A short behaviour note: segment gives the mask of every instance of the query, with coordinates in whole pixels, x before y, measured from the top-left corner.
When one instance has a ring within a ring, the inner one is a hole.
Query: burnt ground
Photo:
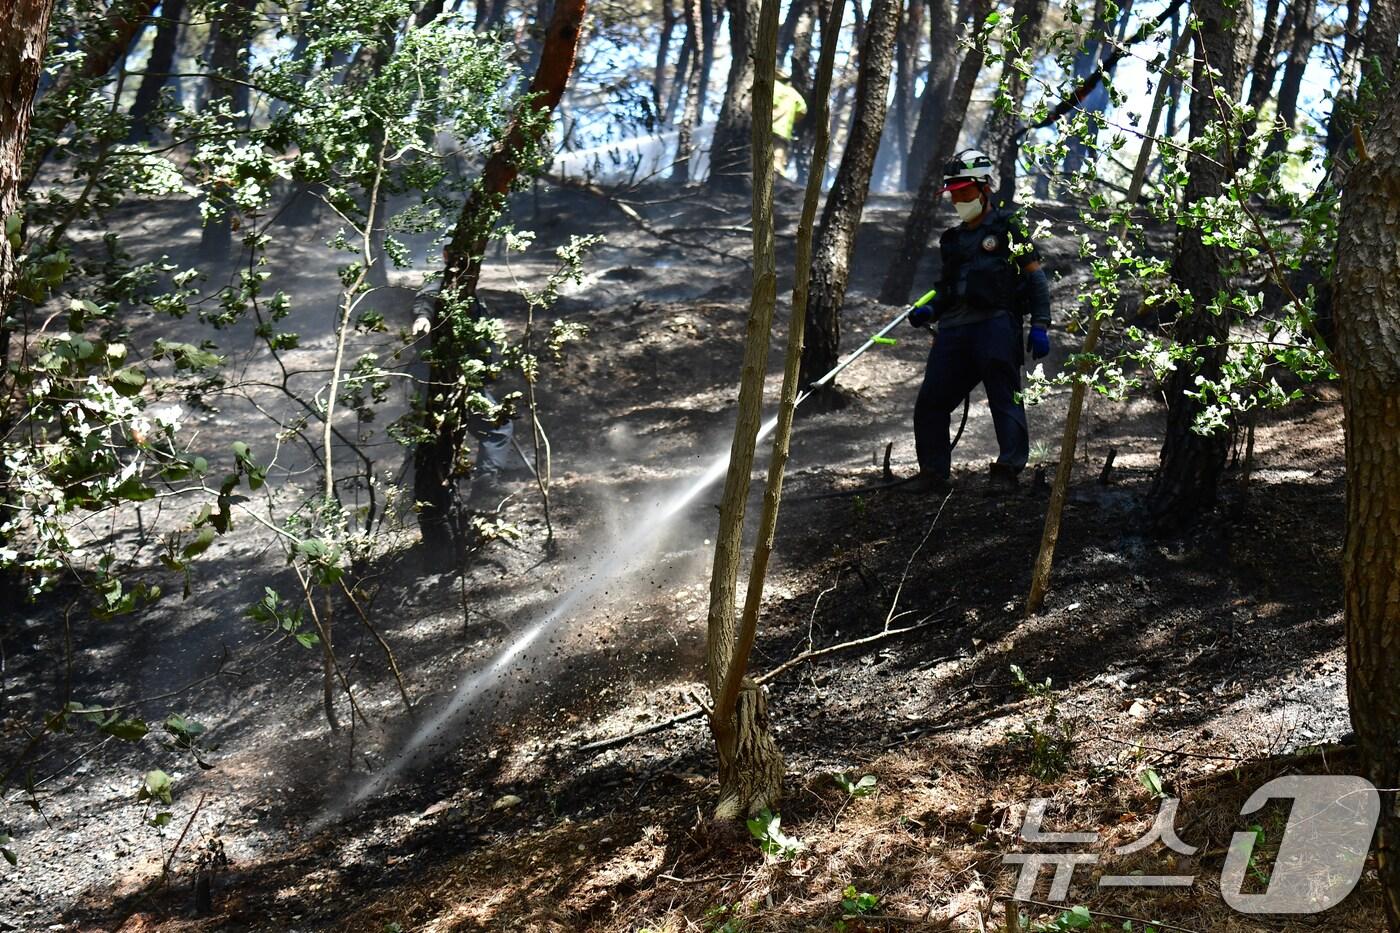
[[[460,581],[419,575],[411,546],[387,555],[372,617],[395,648],[420,708],[410,720],[363,631],[338,642],[372,722],[353,735],[327,733],[319,707],[317,658],[263,637],[229,609],[277,577],[265,540],[216,552],[204,594],[168,617],[144,621],[145,638],[81,629],[82,686],[90,694],[132,701],[210,677],[178,701],[212,727],[208,772],[187,761],[177,771],[154,736],[132,750],[105,743],[66,749],[38,769],[43,813],[20,826],[27,850],[0,894],[0,916],[18,929],[447,930],[832,929],[846,884],[881,897],[871,919],[846,919],[848,929],[1000,929],[1014,877],[1002,866],[1029,798],[1052,797],[1055,823],[1121,844],[1142,834],[1157,811],[1145,769],[1185,800],[1177,826],[1202,854],[1174,870],[1201,872],[1195,888],[1161,894],[1101,889],[1081,870],[1067,904],[1199,930],[1378,929],[1380,914],[1371,873],[1344,905],[1318,918],[1246,918],[1225,908],[1215,883],[1231,833],[1251,825],[1238,806],[1269,775],[1348,767],[1346,750],[1313,753],[1347,732],[1339,574],[1344,486],[1339,402],[1328,386],[1259,425],[1250,481],[1232,468],[1218,508],[1185,537],[1164,542],[1146,535],[1139,504],[1150,482],[1164,412],[1150,394],[1090,405],[1046,611],[1026,620],[1022,608],[1046,500],[1030,474],[1016,497],[984,499],[979,474],[995,447],[984,405],[973,404],[954,490],[946,499],[914,499],[891,491],[824,500],[802,497],[877,481],[885,443],[902,470],[913,464],[908,414],[928,343],[911,333],[848,370],[849,406],[799,420],[754,669],[765,672],[802,653],[918,623],[918,629],[814,657],[770,681],[770,712],[788,764],[782,827],[807,845],[792,861],[765,859],[752,840],[700,818],[714,802],[713,755],[703,720],[692,718],[608,747],[590,747],[693,710],[700,674],[713,492],[700,496],[647,556],[569,616],[365,803],[346,805],[451,691],[579,583],[646,512],[655,490],[681,483],[726,447],[745,311],[744,204],[633,195],[646,230],[586,192],[552,192],[519,208],[541,239],[509,272],[535,282],[550,265],[547,250],[572,232],[609,236],[556,314],[590,324],[591,335],[545,383],[542,403],[554,446],[556,555],[546,552],[539,507],[523,478],[503,512],[526,532],[520,543],[491,545]],[[862,229],[846,320],[849,344],[891,315],[871,299],[906,204],[876,197]],[[6,648],[20,699],[55,681],[52,616],[34,612]],[[160,765],[176,775],[175,819],[163,832],[142,826],[132,790],[141,770]],[[1043,246],[1062,308],[1085,282],[1064,233]],[[1062,395],[1031,411],[1036,467],[1052,472]],[[209,909],[197,910],[196,880],[215,849],[230,860],[212,876]],[[872,796],[848,800],[832,773],[877,777]],[[486,284],[500,312],[516,314],[502,262]],[[1011,675],[1013,664],[1052,691],[1033,695]],[[1052,372],[1072,338],[1058,330]],[[783,216],[790,231],[798,197],[789,190]],[[1108,451],[1117,454],[1107,483],[1097,481]]]

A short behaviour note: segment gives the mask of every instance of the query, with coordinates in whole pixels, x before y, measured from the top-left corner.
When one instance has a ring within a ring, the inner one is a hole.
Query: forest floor
[[[978,390],[949,496],[921,499],[891,491],[828,499],[803,497],[878,482],[886,443],[898,471],[913,469],[910,415],[928,339],[912,329],[846,371],[847,407],[799,417],[753,670],[768,672],[810,650],[871,638],[788,666],[768,682],[770,714],[788,766],[781,830],[802,843],[791,859],[765,856],[749,833],[704,819],[715,800],[713,744],[697,709],[716,489],[703,494],[610,584],[570,611],[478,701],[464,705],[410,757],[396,753],[453,692],[586,578],[617,563],[609,547],[653,515],[658,490],[674,489],[727,449],[747,298],[747,202],[646,191],[627,194],[642,223],[587,191],[550,191],[517,199],[518,224],[539,231],[536,245],[485,281],[498,314],[519,315],[512,280],[539,283],[568,234],[607,235],[553,316],[588,324],[591,333],[543,383],[540,403],[553,446],[552,551],[532,481],[518,477],[502,513],[524,531],[520,542],[490,544],[461,578],[419,574],[411,547],[387,558],[371,617],[395,649],[418,708],[406,715],[371,641],[348,623],[338,645],[371,723],[332,735],[320,710],[318,654],[267,640],[237,611],[281,573],[266,541],[219,545],[195,595],[136,637],[86,625],[75,637],[81,694],[124,702],[177,690],[181,710],[211,726],[208,764],[175,770],[173,821],[161,831],[145,826],[132,789],[146,767],[169,767],[170,748],[152,737],[132,749],[100,741],[37,768],[39,809],[10,828],[24,850],[0,887],[0,930],[808,930],[1003,929],[1015,877],[1003,855],[1034,850],[1016,837],[1030,800],[1050,797],[1047,827],[1098,834],[1061,905],[1020,905],[1035,920],[1084,904],[1114,929],[1253,930],[1379,930],[1382,920],[1373,870],[1342,905],[1314,918],[1247,917],[1223,903],[1219,879],[1232,833],[1259,827],[1262,847],[1251,885],[1267,878],[1284,810],[1240,816],[1244,799],[1278,774],[1354,771],[1348,747],[1340,584],[1344,484],[1340,404],[1330,386],[1257,425],[1252,473],[1231,468],[1217,509],[1183,539],[1157,540],[1144,533],[1140,508],[1156,459],[1164,408],[1145,391],[1124,402],[1091,400],[1047,608],[1028,620],[1021,611],[1047,499],[1036,472],[1053,471],[1064,393],[1030,410],[1035,460],[1015,496],[984,498],[980,477],[996,445]],[[844,321],[848,349],[894,313],[872,300],[908,200],[876,196],[865,214]],[[22,618],[6,646],[9,703],[37,702],[57,678],[53,613]],[[1183,801],[1175,825],[1197,856],[1111,851],[1147,832],[1158,812],[1158,789]],[[1074,238],[1061,232],[1041,246],[1064,308],[1088,279]],[[1198,874],[1189,888],[1099,887],[1102,874]],[[782,191],[782,231],[791,233],[800,194]],[[835,775],[876,780],[860,797],[843,791]],[[1075,338],[1057,327],[1051,373]],[[841,906],[848,885],[879,900]],[[770,373],[777,374],[784,325],[776,328]],[[781,236],[780,268],[791,268],[792,238]],[[211,904],[197,911],[202,878]]]

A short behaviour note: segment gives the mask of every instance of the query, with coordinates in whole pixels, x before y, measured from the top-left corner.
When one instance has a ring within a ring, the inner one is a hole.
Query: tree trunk
[[[849,279],[850,262],[863,209],[868,194],[875,154],[884,125],[895,34],[899,18],[899,0],[874,0],[870,8],[861,55],[852,123],[833,186],[824,207],[812,264],[812,281],[806,325],[809,339],[802,356],[801,384],[807,386],[830,370],[838,362],[841,311]],[[811,399],[819,407],[840,403],[833,385],[826,386]]]
[[[738,397],[738,412],[720,511],[710,590],[707,651],[707,683],[714,702],[711,724],[719,756],[720,792],[715,818],[728,819],[754,815],[774,805],[781,795],[782,757],[772,737],[763,688],[742,677],[752,642],[752,629],[747,648],[742,644],[735,609],[743,527],[761,413],[770,333],[776,300],[776,277],[772,191],[774,174],[772,128],[778,0],[762,0],[753,47],[752,194],[753,283]]]
[[[1400,98],[1392,93],[1366,139],[1368,153],[1347,174],[1341,209],[1348,222],[1339,228],[1336,259],[1335,357],[1341,378],[1345,430],[1347,525],[1343,569],[1348,658],[1348,699],[1366,776],[1379,789],[1400,787],[1400,643],[1400,585],[1396,582],[1400,560],[1400,364]],[[1391,931],[1400,931],[1400,818],[1393,796],[1383,804],[1376,845],[1385,905]]]
[[[690,72],[694,70],[694,61],[698,54],[696,47],[698,36],[687,31],[667,96],[667,100],[663,111],[660,116],[660,121],[663,126],[673,125],[676,113],[680,106],[681,96],[688,84]],[[691,0],[682,0],[682,4],[688,4]]]
[[[1292,12],[1293,36],[1288,59],[1285,64],[1278,94],[1277,122],[1281,122],[1287,129],[1283,132],[1275,131],[1265,149],[1265,157],[1285,151],[1296,123],[1298,99],[1302,81],[1315,42],[1316,30],[1315,0],[1295,0]]]
[[[131,126],[130,136],[133,141],[150,139],[153,134],[149,121],[159,101],[161,92],[167,83],[167,74],[172,71],[177,51],[185,0],[163,0],[160,7],[160,15],[150,54],[144,67],[143,75],[130,111]]]
[[[1246,103],[1249,108],[1257,113],[1268,98],[1273,86],[1277,71],[1276,59],[1280,41],[1278,20],[1280,0],[1267,0],[1260,35],[1256,46],[1251,69],[1250,87]],[[1235,165],[1241,167],[1247,166],[1249,158],[1246,138],[1240,141],[1235,156]],[[1252,132],[1258,123],[1253,120],[1247,129]]]
[[[663,110],[663,101],[666,97],[667,66],[671,41],[677,20],[673,0],[662,0],[662,25],[658,43],[656,64],[652,90],[652,96],[654,111],[659,117]]]
[[[687,44],[695,48],[693,63],[687,78],[684,107],[678,129],[678,139],[676,161],[673,165],[671,179],[673,183],[682,184],[689,179],[693,153],[693,134],[699,120],[699,108],[701,93],[701,83],[705,77],[700,58],[701,20],[703,13],[700,0],[682,0],[688,33]]]
[[[718,27],[724,15],[723,5],[715,9],[714,0],[701,0],[701,22],[703,45],[703,53],[701,59],[700,94],[697,106],[697,123],[703,123],[709,95]]]
[[[1349,128],[1349,120],[1346,115],[1355,89],[1362,38],[1360,23],[1361,0],[1348,0],[1344,31],[1343,52],[1336,80],[1337,92],[1333,99],[1333,105],[1328,116],[1326,131],[1326,144],[1329,157],[1335,156],[1342,147]]]
[[[896,36],[891,110],[877,155],[873,175],[873,186],[882,191],[890,183],[898,190],[907,190],[905,178],[911,141],[910,127],[914,93],[915,60],[921,39],[924,7],[922,0],[908,0],[909,6],[902,13]]]
[[[1048,0],[1015,0],[1013,11],[1013,27],[1016,45],[1022,50],[1019,56],[1008,55],[1004,61],[1001,82],[1010,101],[1010,110],[994,109],[984,128],[982,147],[998,164],[998,191],[1003,201],[1014,200],[1016,171],[1020,151],[1019,142],[1021,137],[1015,134],[1021,120],[1021,110],[1027,87],[1027,76],[1016,64],[1021,55],[1028,68],[1034,61],[1034,48],[1037,44]]]
[[[731,64],[725,94],[714,131],[710,155],[708,189],[719,192],[742,193],[750,190],[752,182],[749,172],[752,113],[751,89],[753,82],[753,63],[752,54],[755,40],[756,0],[728,0]]]
[[[930,57],[926,85],[919,103],[919,115],[904,173],[904,191],[915,189],[933,156],[940,134],[950,86],[957,69],[957,24],[954,20],[955,9],[952,0],[927,0],[930,38]]]
[[[1207,243],[1199,226],[1192,222],[1179,228],[1172,273],[1173,282],[1191,297],[1171,321],[1172,336],[1179,346],[1193,348],[1194,359],[1179,360],[1165,385],[1168,415],[1160,467],[1147,501],[1154,529],[1168,533],[1180,530],[1215,502],[1218,479],[1224,467],[1229,444],[1227,431],[1199,434],[1192,428],[1204,405],[1188,394],[1196,389],[1198,377],[1218,382],[1226,359],[1231,313],[1211,306],[1227,290],[1221,248]],[[1239,81],[1236,34],[1224,28],[1227,20],[1234,15],[1226,0],[1197,0],[1193,11],[1202,23],[1196,35],[1190,111],[1190,133],[1193,140],[1203,139],[1224,114],[1232,113]],[[1221,196],[1226,178],[1228,147],[1221,144],[1204,152],[1199,144],[1187,158],[1188,179],[1182,215],[1202,200]],[[1209,69],[1218,69],[1218,76],[1208,75]]]
[[[34,100],[47,42],[48,27],[54,5],[53,0],[17,0],[6,8],[0,23],[0,224],[8,224],[8,219],[20,210],[19,192]],[[12,313],[11,299],[15,285],[16,260],[7,229],[0,231],[0,308],[5,310],[0,326],[0,362],[8,363],[9,338],[8,319]]]
[[[481,348],[465,346],[452,327],[456,315],[476,313],[476,294],[483,256],[512,184],[519,175],[521,162],[549,131],[548,117],[559,103],[574,65],[587,0],[557,0],[545,34],[539,64],[519,109],[483,168],[481,179],[466,200],[445,250],[441,298],[434,310],[429,337],[430,368],[425,411],[426,426],[435,436],[415,449],[414,497],[421,505],[419,521],[426,552],[437,567],[454,567],[467,540],[468,526],[458,492],[458,479],[466,474],[465,451],[468,415],[460,393],[468,378],[465,367],[480,356]]]
[[[885,304],[902,305],[907,302],[921,261],[929,246],[940,201],[937,191],[942,187],[942,167],[955,154],[969,102],[986,53],[981,47],[973,47],[966,55],[960,65],[941,124],[938,142],[924,171],[918,191],[903,233],[900,247],[886,274],[879,300]],[[976,0],[973,18],[976,35],[992,8],[992,0]]]
[[[798,181],[805,184],[811,164],[809,157],[813,141],[817,103],[814,93],[811,55],[812,51],[813,26],[819,16],[825,18],[832,4],[832,0],[821,0],[815,3],[810,0],[802,0],[802,14],[796,22],[791,50],[791,70],[793,86],[809,104],[809,108],[797,121],[794,130],[793,149]]]

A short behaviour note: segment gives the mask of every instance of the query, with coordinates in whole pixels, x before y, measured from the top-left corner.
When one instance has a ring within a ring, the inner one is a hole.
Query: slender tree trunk
[[[162,0],[157,30],[141,81],[130,111],[132,140],[145,140],[151,138],[153,132],[148,122],[159,101],[161,92],[167,83],[167,74],[172,72],[177,51],[185,0]]]
[[[1346,114],[1352,100],[1357,80],[1358,61],[1362,44],[1362,32],[1360,24],[1361,0],[1348,0],[1344,29],[1343,52],[1336,84],[1337,90],[1327,122],[1326,135],[1328,156],[1335,156],[1343,145],[1345,136],[1349,133],[1349,121]]]
[[[793,87],[809,102],[809,108],[796,122],[794,134],[794,157],[798,181],[805,184],[811,163],[809,156],[812,147],[817,107],[814,91],[811,54],[812,50],[813,26],[819,17],[825,18],[833,0],[803,0],[802,5],[802,14],[796,23],[791,51],[791,70]]]
[[[1349,219],[1338,230],[1336,277],[1336,353],[1345,415],[1347,530],[1342,563],[1348,652],[1348,692],[1351,720],[1357,736],[1366,777],[1378,788],[1400,788],[1400,576],[1400,377],[1400,96],[1390,93],[1374,126],[1366,133],[1366,153],[1348,173],[1342,198],[1342,215]],[[1400,931],[1400,815],[1392,792],[1384,791],[1376,845],[1384,901],[1391,931]]]
[[[1162,532],[1178,531],[1215,503],[1218,480],[1225,464],[1229,443],[1227,431],[1199,434],[1193,428],[1205,405],[1188,394],[1196,390],[1198,377],[1218,382],[1223,370],[1232,315],[1229,310],[1211,308],[1227,289],[1221,248],[1206,242],[1203,230],[1195,223],[1179,227],[1172,274],[1173,282],[1190,298],[1171,323],[1172,335],[1178,346],[1193,348],[1192,357],[1178,362],[1165,385],[1168,415],[1160,467],[1147,501],[1153,527]],[[1193,11],[1202,24],[1196,35],[1190,111],[1190,132],[1193,139],[1204,139],[1213,125],[1233,111],[1239,80],[1236,35],[1226,29],[1226,22],[1234,15],[1226,0],[1197,0]],[[1221,145],[1208,150],[1194,148],[1188,157],[1184,214],[1201,201],[1221,195],[1226,178],[1230,147]]]
[[[1273,88],[1277,70],[1276,60],[1279,43],[1279,26],[1278,22],[1280,0],[1267,0],[1260,34],[1255,50],[1252,64],[1249,91],[1246,101],[1247,106],[1256,112],[1263,106]],[[1235,164],[1240,167],[1248,166],[1249,158],[1247,139],[1242,139],[1235,155]],[[1255,128],[1251,123],[1250,130]]]
[[[884,125],[895,34],[899,17],[899,0],[874,0],[871,5],[861,55],[852,124],[833,187],[824,207],[813,258],[807,324],[809,339],[802,356],[801,385],[809,385],[833,367],[838,361],[841,311],[849,279],[850,262],[863,209],[869,190],[874,159]],[[838,395],[828,386],[812,397],[817,406],[839,404]]]
[[[930,57],[926,85],[919,102],[919,115],[903,177],[905,191],[914,190],[932,158],[939,138],[949,92],[957,67],[957,24],[954,20],[955,9],[952,0],[927,0],[930,40]]]
[[[701,22],[703,45],[703,53],[701,59],[700,94],[697,109],[697,125],[704,122],[706,107],[708,102],[718,29],[724,14],[723,6],[715,7],[715,0],[701,0]]]
[[[698,43],[700,39],[702,10],[700,0],[681,0],[684,4],[684,15],[687,23],[688,43],[696,46],[695,61],[687,80],[684,107],[678,129],[677,159],[672,169],[671,181],[678,184],[688,181],[693,155],[693,134],[699,119],[699,105],[701,94],[701,84],[705,76],[701,64]]]
[[[707,651],[708,686],[714,702],[711,723],[719,757],[720,791],[716,819],[734,819],[772,807],[781,796],[783,760],[771,733],[763,689],[743,677],[752,643],[752,628],[745,646],[735,613],[743,527],[761,413],[769,341],[776,298],[776,277],[772,191],[774,175],[772,127],[778,0],[763,0],[757,19],[753,47],[752,189],[753,281],[738,399],[738,412],[720,510],[710,590]]]
[[[710,154],[709,190],[742,194],[750,189],[752,180],[748,171],[752,116],[753,52],[757,14],[756,0],[728,0],[731,64],[725,94],[715,128]]]
[[[1184,89],[1184,81],[1174,74],[1169,80],[1169,84],[1165,128],[1165,136],[1169,139],[1175,138],[1179,124],[1179,112]],[[1172,37],[1172,44],[1174,48],[1179,40],[1183,26],[1178,12],[1174,10],[1171,15]]]
[[[913,106],[915,71],[915,60],[922,36],[924,0],[908,0],[908,8],[901,11],[901,19],[896,35],[891,110],[876,158],[872,185],[882,190],[890,183],[899,191],[907,188],[904,177],[908,164],[909,148],[911,144],[911,113]]]
[[[1296,123],[1298,99],[1302,81],[1314,45],[1316,33],[1316,21],[1315,0],[1296,0],[1292,9],[1293,35],[1288,59],[1285,64],[1278,94],[1277,121],[1288,129],[1284,132],[1275,131],[1265,150],[1265,157],[1285,151]]]
[[[670,85],[665,106],[660,118],[661,124],[665,126],[673,125],[676,113],[680,106],[681,96],[688,84],[690,72],[695,71],[694,62],[697,55],[696,44],[698,37],[688,31],[683,42],[673,78]],[[682,0],[682,4],[688,4],[691,0]]]
[[[1009,57],[1004,61],[1001,83],[1005,86],[1012,110],[995,109],[984,127],[982,148],[998,161],[998,192],[1003,200],[1008,202],[1014,199],[1016,170],[1020,149],[1020,137],[1015,133],[1021,121],[1021,109],[1027,86],[1027,75],[1017,64],[1017,59]],[[1028,68],[1035,61],[1034,49],[1039,39],[1041,24],[1046,12],[1048,0],[1015,0],[1013,11],[1013,27],[1016,44],[1023,50],[1021,60]]]
[[[587,0],[557,0],[544,37],[540,62],[518,111],[483,168],[481,179],[467,199],[444,252],[442,299],[434,310],[429,337],[430,368],[425,407],[426,426],[434,438],[420,443],[415,452],[414,498],[420,505],[419,521],[426,552],[439,567],[452,567],[460,557],[468,531],[458,491],[458,479],[466,473],[465,454],[468,412],[463,409],[462,387],[469,377],[464,368],[479,357],[482,348],[465,346],[453,327],[457,315],[476,313],[476,294],[483,256],[510,189],[520,172],[520,160],[538,145],[549,126],[548,116],[558,105],[574,66]]]
[[[655,73],[652,85],[652,96],[654,111],[658,116],[664,111],[662,102],[666,97],[666,85],[668,61],[671,42],[677,20],[674,4],[674,0],[662,0],[661,12],[662,16],[661,29],[658,42]]]
[[[919,265],[928,247],[935,224],[940,199],[937,193],[942,186],[942,167],[955,154],[969,102],[985,56],[984,48],[974,47],[966,55],[960,65],[941,124],[938,142],[926,167],[897,252],[887,272],[880,294],[880,301],[885,304],[904,305],[908,300]],[[976,0],[973,18],[979,29],[992,9],[992,0]]]

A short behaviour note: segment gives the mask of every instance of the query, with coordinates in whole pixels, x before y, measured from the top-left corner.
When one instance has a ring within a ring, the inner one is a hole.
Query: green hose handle
[[[937,289],[931,289],[923,295],[913,304],[912,308],[917,308],[921,307],[934,298],[937,293]]]

